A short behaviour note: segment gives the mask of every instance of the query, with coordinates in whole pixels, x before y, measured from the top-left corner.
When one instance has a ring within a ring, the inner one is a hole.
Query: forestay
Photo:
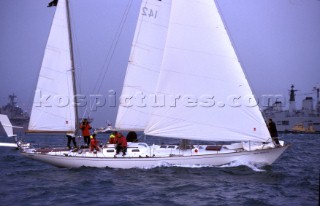
[[[115,126],[119,129],[128,130],[139,130],[143,131],[147,122],[149,116],[149,112],[153,105],[153,97],[149,95],[154,94],[158,78],[163,56],[163,52],[166,39],[169,19],[171,6],[171,0],[164,0],[160,1],[152,0],[143,0],[141,5],[140,12],[136,28],[130,56],[122,92],[121,101],[118,112]]]
[[[69,37],[69,28],[67,16],[67,5],[65,0],[60,0],[56,10],[51,28],[42,63],[38,81],[28,130],[31,132],[75,132],[75,109],[73,105],[75,91],[73,90],[71,50],[70,47],[71,43]]]
[[[171,13],[163,61],[156,93],[166,96],[166,102],[165,106],[153,108],[145,132],[148,135],[200,140],[227,141],[267,141],[270,137],[265,122],[255,101],[253,95],[226,31],[214,1],[210,0],[187,1],[183,0],[173,0],[172,4]]]

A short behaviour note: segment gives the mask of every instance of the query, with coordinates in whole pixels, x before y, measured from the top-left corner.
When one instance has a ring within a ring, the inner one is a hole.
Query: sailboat
[[[150,168],[163,165],[188,166],[217,166],[230,164],[234,162],[242,162],[265,165],[271,165],[289,147],[282,141],[277,146],[273,143],[263,118],[225,28],[216,3],[212,0],[187,1],[183,0],[142,0],[140,11],[133,40],[121,97],[123,101],[119,106],[115,126],[116,131],[130,131],[143,132],[146,136],[182,139],[189,144],[170,144],[152,145],[142,142],[128,142],[127,155],[116,155],[115,144],[104,144],[99,151],[93,152],[85,148],[74,150],[51,148],[40,149],[18,143],[22,156],[60,167],[75,168],[81,167],[140,168]],[[29,132],[46,133],[76,133],[78,116],[76,104],[67,104],[73,101],[76,93],[71,30],[69,17],[68,0],[59,0],[54,17],[41,68],[29,125]],[[56,100],[54,105],[49,101],[43,101],[52,98]],[[202,144],[203,140],[211,144]]]

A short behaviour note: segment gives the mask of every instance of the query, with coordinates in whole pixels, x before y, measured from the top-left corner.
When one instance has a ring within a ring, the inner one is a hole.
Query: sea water
[[[0,205],[37,205],[41,206],[50,205],[123,205],[190,205],[194,206],[211,205],[319,205],[319,199],[320,134],[309,135],[289,134],[283,134],[280,139],[292,145],[275,163],[270,166],[259,167],[255,165],[237,162],[218,167],[186,166],[181,167],[163,164],[153,168],[145,169],[111,169],[83,168],[75,169],[59,168],[22,157],[17,150],[10,148],[0,148]],[[56,144],[57,140],[49,137],[38,137],[37,142],[48,144]],[[4,137],[0,137],[1,141],[8,140]],[[66,138],[63,138],[62,143],[66,144]]]

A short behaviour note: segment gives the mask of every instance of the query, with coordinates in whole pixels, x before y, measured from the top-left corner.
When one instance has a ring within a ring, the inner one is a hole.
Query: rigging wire
[[[115,48],[116,50],[121,35],[125,24],[126,23],[129,12],[132,6],[133,0],[129,0],[127,4],[122,17],[119,25],[113,38],[112,43],[108,50],[105,61],[104,62],[100,70],[100,72],[98,76],[98,80],[96,81],[93,89],[93,93],[99,93],[102,87],[103,82],[106,77],[110,67],[111,61],[115,53]],[[81,57],[80,50],[78,44],[75,42],[79,42],[77,34],[73,31],[72,35],[75,47],[74,47],[73,51],[75,56],[77,60],[76,70],[77,74],[76,76],[77,82],[78,94],[82,94],[82,81],[80,81],[82,76],[83,70],[83,65],[81,61]],[[93,108],[88,109],[88,104],[86,104],[82,113],[81,119],[85,118],[90,116],[92,109]],[[72,17],[71,20],[73,26],[72,29],[75,31],[77,30],[75,22]],[[71,13],[74,11],[70,12]]]
[[[99,70],[101,71],[99,77],[101,77],[102,78],[98,81],[96,83],[93,90],[94,92],[98,93],[100,92],[103,81],[105,79],[107,72],[108,74],[110,64],[116,49],[121,35],[128,16],[130,9],[132,5],[133,0],[130,0],[127,5],[121,20],[117,30],[113,38],[112,44],[109,48],[106,58],[101,69]]]
[[[109,48],[106,58],[102,67],[100,70],[99,78],[96,82],[94,86],[93,91],[95,93],[99,93],[101,89],[103,83],[105,79],[110,67],[111,61],[115,53],[115,49],[116,49],[119,42],[120,37],[123,31],[124,26],[127,20],[128,15],[131,7],[132,7],[133,0],[130,0],[127,5],[123,15],[116,33],[115,34],[113,38],[112,44]],[[90,108],[90,110],[88,114],[89,115],[91,114],[92,108]]]

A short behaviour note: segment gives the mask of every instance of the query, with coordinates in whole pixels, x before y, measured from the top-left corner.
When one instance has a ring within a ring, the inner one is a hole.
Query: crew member
[[[90,143],[90,129],[92,128],[89,123],[87,119],[83,119],[82,123],[80,124],[80,128],[82,131],[82,135],[84,139],[85,146],[88,147],[89,147]]]
[[[137,136],[136,132],[132,131],[130,131],[127,135],[126,139],[128,143],[129,142],[138,142]]]
[[[68,149],[71,149],[71,141],[72,141],[75,148],[77,148],[76,140],[75,139],[75,135],[71,133],[67,133],[66,135],[68,139],[68,141],[67,145]]]
[[[117,146],[116,147],[116,154],[117,156],[120,152],[121,150],[122,152],[124,157],[126,155],[127,149],[127,141],[125,137],[120,133],[118,133],[116,137],[116,142]]]
[[[90,151],[95,151],[93,150],[99,151],[100,150],[98,144],[99,146],[98,142],[99,143],[97,139],[96,138],[96,134],[94,134],[90,136]]]
[[[116,142],[116,137],[118,134],[116,130],[115,132],[111,133],[111,135],[109,137],[109,144],[115,144]]]
[[[274,141],[274,142],[276,146],[280,146],[280,144],[278,138],[278,134],[276,126],[272,119],[269,119],[268,124],[268,129],[273,141]]]

